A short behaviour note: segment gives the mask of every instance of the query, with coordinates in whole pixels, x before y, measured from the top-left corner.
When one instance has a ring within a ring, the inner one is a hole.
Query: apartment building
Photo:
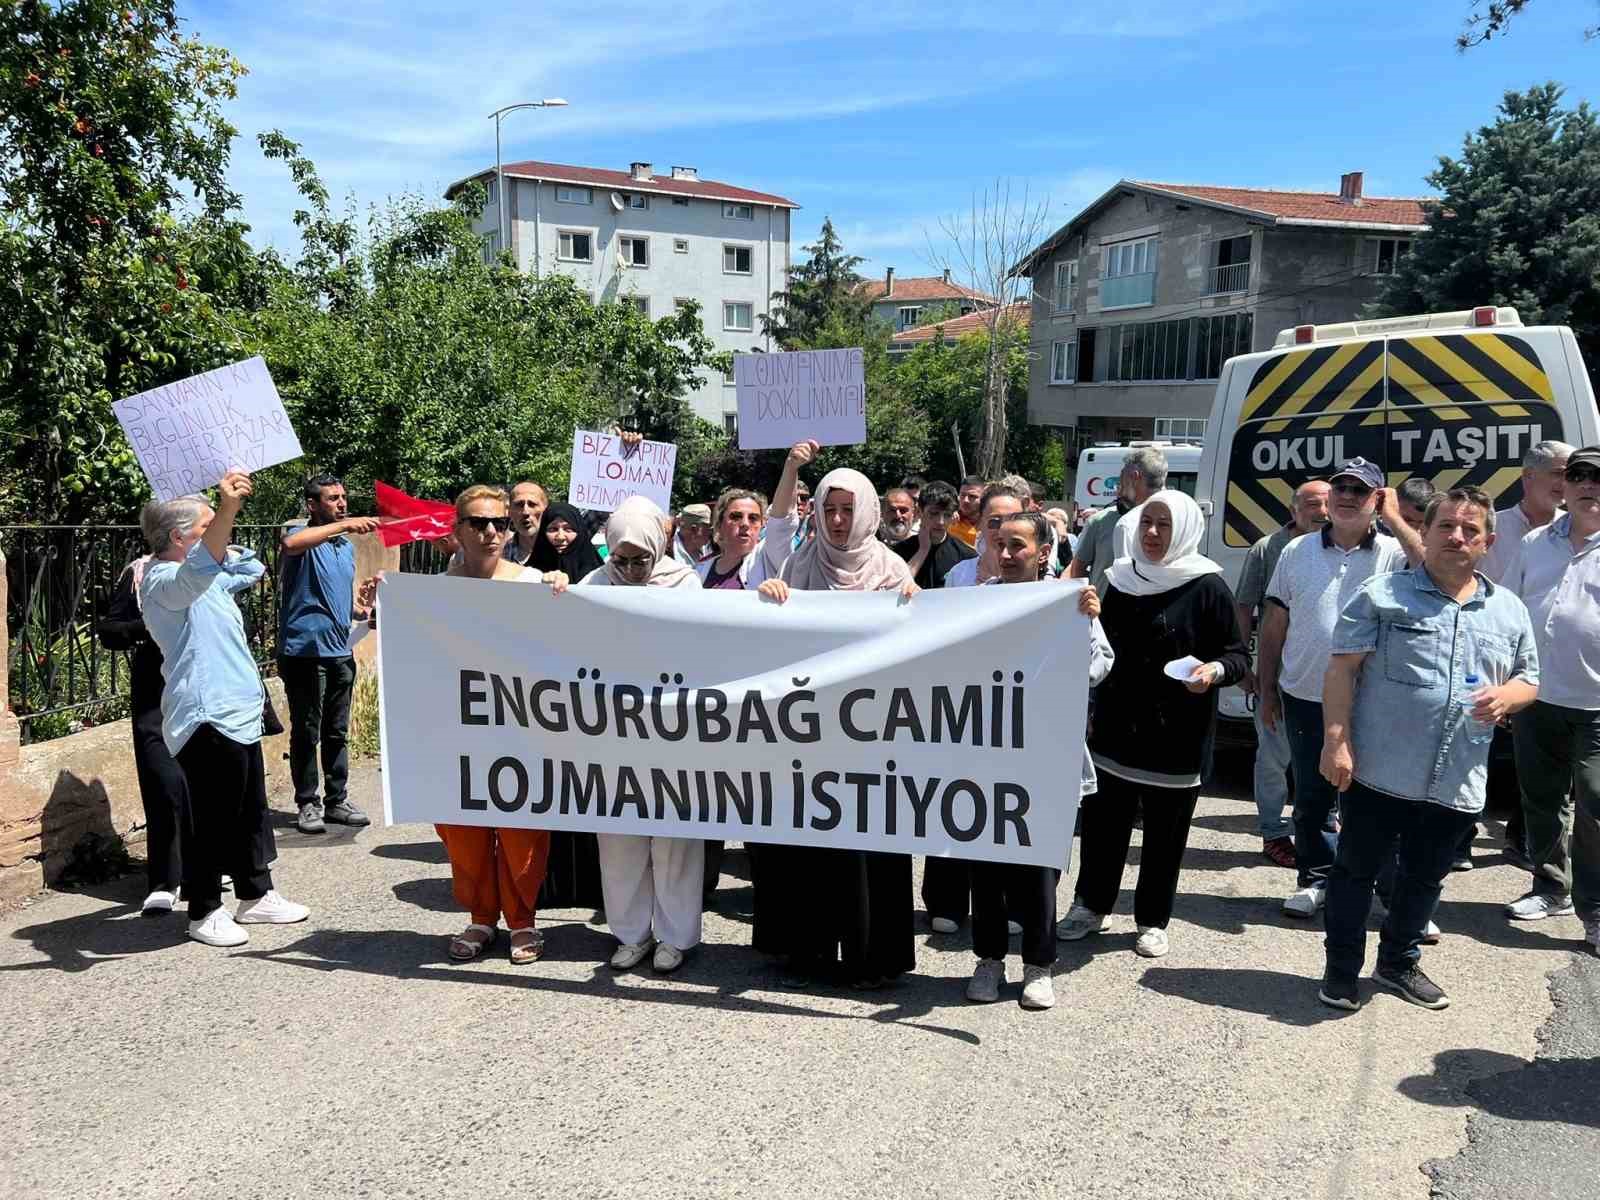
[[[1018,266],[1033,281],[1029,421],[1064,430],[1069,452],[1100,440],[1203,439],[1219,368],[1232,355],[1268,348],[1282,328],[1352,319],[1377,297],[1383,281],[1426,228],[1423,199],[1366,197],[1361,171],[1343,175],[1339,191],[1327,193],[1121,181],[1060,228]]]
[[[489,258],[500,253],[504,236],[518,268],[536,275],[554,270],[569,275],[598,303],[629,303],[656,320],[691,298],[699,303],[705,331],[720,350],[743,352],[774,349],[763,331],[762,315],[770,315],[772,294],[787,289],[794,202],[779,196],[702,178],[694,167],[674,166],[663,176],[647,162],[633,162],[626,171],[522,160],[501,166],[506,196],[500,197],[493,167],[468,178],[484,184],[489,198],[476,226]],[[738,408],[732,378],[706,371],[704,386],[689,393],[690,403],[699,417],[733,430]],[[446,190],[451,196],[467,179]]]
[[[895,268],[888,267],[882,280],[865,280],[858,287],[858,292],[870,300],[872,318],[888,324],[896,334],[912,329],[940,312],[952,312],[958,317],[996,304],[994,297],[952,281],[948,268],[939,276],[897,278]]]

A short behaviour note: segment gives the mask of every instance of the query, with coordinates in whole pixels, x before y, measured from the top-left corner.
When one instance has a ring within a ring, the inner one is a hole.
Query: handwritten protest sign
[[[665,512],[671,512],[671,493],[676,461],[676,445],[643,440],[635,450],[627,453],[619,435],[581,430],[574,431],[570,480],[568,495],[569,502],[579,508],[612,512],[625,500],[633,496],[643,496],[655,502]]]
[[[547,589],[390,572],[380,586],[380,723],[385,806],[389,822],[425,822],[823,846],[1062,867],[1067,864],[1079,798],[1088,690],[1089,622],[1076,608],[1083,581],[991,587],[975,606],[972,589],[926,590],[905,604],[897,595],[797,592],[781,607],[747,592],[582,586],[556,597]]]
[[[300,457],[303,452],[262,358],[256,357],[131,396],[113,404],[114,411],[157,498],[167,500],[212,486],[231,470],[254,471]]]
[[[845,349],[734,355],[737,392],[739,448],[746,450],[784,448],[807,438],[825,445],[861,444],[866,441],[866,428],[863,350]]]

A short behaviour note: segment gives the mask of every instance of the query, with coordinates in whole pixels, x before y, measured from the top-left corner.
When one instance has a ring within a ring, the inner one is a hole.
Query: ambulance
[[[1306,479],[1327,477],[1343,461],[1358,455],[1381,465],[1392,487],[1413,476],[1426,477],[1439,489],[1476,485],[1505,509],[1521,499],[1521,458],[1540,440],[1557,439],[1578,446],[1600,443],[1600,424],[1590,380],[1570,327],[1524,327],[1514,308],[1479,307],[1473,310],[1286,329],[1271,349],[1226,361],[1214,399],[1196,495],[1208,517],[1204,552],[1223,567],[1229,586],[1235,586],[1247,550],[1290,519],[1293,491]],[[1235,687],[1219,698],[1224,719],[1251,720],[1244,694]],[[1238,727],[1218,731],[1230,741],[1254,736]]]
[[[1160,441],[1135,441],[1127,443],[1108,443],[1087,448],[1080,452],[1073,498],[1081,512],[1115,505],[1120,474],[1125,460],[1140,448],[1159,448],[1168,461],[1168,485],[1194,495],[1202,451],[1201,446]]]

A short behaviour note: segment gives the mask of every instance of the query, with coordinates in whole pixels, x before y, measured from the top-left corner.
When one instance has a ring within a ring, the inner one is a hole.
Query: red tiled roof
[[[936,332],[942,330],[945,342],[953,342],[970,333],[986,330],[992,312],[981,310],[941,322],[928,324],[895,333],[890,341],[895,348],[932,341]],[[1001,322],[1016,322],[1025,327],[1031,322],[1031,300],[1011,304],[998,318]]]
[[[1131,185],[1239,208],[1287,222],[1324,221],[1343,223],[1422,227],[1426,224],[1425,201],[1414,198],[1363,197],[1358,204],[1342,202],[1338,193],[1305,192],[1136,181],[1128,181]]]
[[[794,209],[801,206],[779,195],[760,192],[706,179],[682,179],[653,174],[646,180],[636,180],[630,172],[528,160],[502,164],[504,175],[628,191],[646,192],[765,205]],[[491,169],[468,178],[483,178],[493,173]],[[456,183],[446,193],[456,189]]]
[[[995,301],[988,294],[945,279],[941,276],[900,278],[896,276],[892,295],[886,294],[886,281],[880,278],[865,281],[858,286],[858,291],[872,301],[924,301],[969,299],[992,305]]]

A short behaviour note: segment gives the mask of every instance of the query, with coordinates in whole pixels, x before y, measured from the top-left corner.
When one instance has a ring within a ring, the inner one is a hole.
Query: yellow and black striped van
[[[1197,492],[1209,514],[1206,553],[1221,564],[1234,584],[1248,547],[1288,521],[1294,488],[1307,479],[1327,476],[1342,461],[1358,455],[1383,465],[1392,486],[1412,476],[1427,477],[1441,490],[1463,484],[1482,487],[1503,509],[1520,499],[1521,458],[1532,444],[1551,438],[1582,446],[1600,441],[1594,395],[1573,334],[1565,327],[1523,327],[1514,308],[1478,308],[1470,311],[1306,327],[1281,332],[1272,350],[1237,357],[1225,364],[1213,405]],[[1223,698],[1224,713],[1245,715],[1237,689]]]

